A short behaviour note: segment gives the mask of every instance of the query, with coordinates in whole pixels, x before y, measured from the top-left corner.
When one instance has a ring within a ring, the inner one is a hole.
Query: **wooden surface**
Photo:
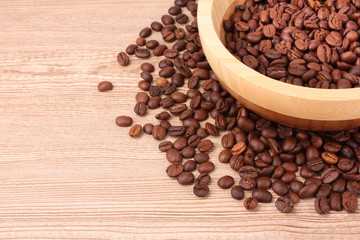
[[[0,5],[0,113],[1,136],[0,141],[0,239],[204,239],[299,239],[360,238],[359,214],[335,213],[323,217],[315,213],[312,200],[300,201],[293,214],[282,214],[275,209],[274,203],[260,205],[256,212],[245,211],[241,202],[230,199],[229,190],[221,190],[216,185],[217,179],[226,174],[233,175],[238,182],[239,176],[226,165],[218,164],[217,155],[221,149],[219,139],[214,139],[217,148],[210,155],[217,167],[212,175],[211,194],[205,199],[199,199],[192,194],[192,187],[180,185],[166,176],[165,171],[168,164],[163,153],[157,150],[157,142],[147,135],[135,140],[127,137],[128,129],[115,127],[114,120],[117,115],[128,114],[135,118],[135,123],[155,122],[154,115],[157,111],[153,111],[141,120],[132,112],[141,61],[131,58],[133,64],[125,68],[119,66],[115,58],[118,51],[123,49],[136,38],[139,30],[161,16],[173,2],[165,0],[81,0],[77,1],[1,0]],[[111,80],[115,86],[113,92],[99,93],[96,87],[101,80]]]
[[[236,5],[243,3],[246,0],[201,0],[199,7],[198,24],[203,48],[214,71],[230,93],[231,91],[235,97],[240,100],[250,109],[272,120],[284,124],[303,129],[318,131],[330,131],[354,128],[360,126],[360,111],[354,111],[360,105],[360,92],[358,88],[329,90],[330,89],[319,89],[297,86],[273,80],[248,67],[233,56],[224,46],[219,37],[224,38],[224,32],[221,26],[224,18],[229,19],[234,10]],[[230,7],[231,11],[227,11]]]

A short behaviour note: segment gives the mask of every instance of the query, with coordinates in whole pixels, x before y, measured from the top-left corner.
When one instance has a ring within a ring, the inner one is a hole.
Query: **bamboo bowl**
[[[244,2],[246,0],[200,0],[198,10],[198,22],[199,32],[204,52],[210,65],[224,87],[247,108],[268,119],[288,126],[315,131],[330,131],[348,129],[354,128],[360,126],[360,88],[344,89],[317,89],[298,86],[281,82],[267,77],[248,67],[235,58],[224,46],[225,38],[225,32],[222,26],[223,19],[229,19],[236,6]]]

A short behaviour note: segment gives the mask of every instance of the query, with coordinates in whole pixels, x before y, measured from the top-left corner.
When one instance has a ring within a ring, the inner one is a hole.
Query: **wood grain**
[[[286,215],[278,212],[272,204],[263,204],[254,212],[245,211],[241,202],[231,199],[228,190],[221,190],[216,185],[217,178],[230,173],[238,182],[239,176],[226,165],[217,163],[217,155],[221,149],[219,139],[214,139],[217,148],[210,155],[217,167],[212,175],[211,194],[205,200],[194,197],[191,186],[182,187],[165,175],[167,164],[164,154],[157,150],[158,142],[147,136],[131,140],[127,135],[129,129],[116,127],[114,120],[119,114],[128,114],[134,117],[135,123],[155,122],[154,115],[157,111],[151,111],[145,118],[139,119],[132,111],[139,78],[139,65],[141,61],[131,58],[133,64],[124,68],[118,65],[115,58],[117,53],[136,39],[139,30],[166,12],[172,1],[160,0],[81,0],[77,1],[1,0],[0,6],[0,113],[1,136],[0,141],[0,239],[209,239],[336,239],[357,239],[360,232],[358,214],[336,213],[326,216],[315,214],[312,200],[304,201],[297,205],[294,213]],[[113,92],[99,93],[96,87],[101,80],[111,80],[115,86]]]

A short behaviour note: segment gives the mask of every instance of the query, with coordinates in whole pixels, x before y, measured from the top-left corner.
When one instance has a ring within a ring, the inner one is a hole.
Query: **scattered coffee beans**
[[[133,125],[128,133],[132,137],[140,136],[142,131],[150,135],[156,140],[168,139],[159,143],[159,150],[165,153],[170,164],[166,169],[166,174],[183,185],[193,184],[193,193],[199,197],[207,197],[210,191],[211,175],[215,167],[208,154],[216,145],[224,147],[218,158],[222,164],[226,164],[240,176],[240,182],[234,186],[234,177],[227,175],[218,179],[218,186],[229,191],[232,197],[237,200],[242,200],[245,195],[244,191],[252,191],[252,196],[244,200],[244,207],[251,210],[257,208],[258,202],[265,203],[272,202],[273,196],[269,189],[278,196],[274,206],[283,213],[291,213],[300,199],[314,198],[314,207],[316,212],[323,214],[344,209],[350,213],[356,212],[360,193],[360,133],[358,128],[335,132],[316,132],[304,131],[280,125],[263,118],[245,108],[224,89],[209,65],[203,52],[197,29],[196,18],[188,19],[187,11],[196,17],[197,1],[183,0],[176,0],[174,4],[162,18],[161,22],[153,22],[150,27],[142,30],[136,43],[128,46],[125,54],[121,52],[119,63],[124,66],[130,63],[130,57],[147,58],[152,55],[160,57],[156,65],[160,68],[157,74],[153,64],[145,62],[141,65],[141,79],[138,84],[140,92],[136,94],[135,113],[142,116],[154,109],[162,108],[155,116],[157,124]],[[353,1],[327,1],[323,2],[309,1],[255,1],[247,0],[243,5],[237,6],[231,18],[222,22],[226,33],[226,46],[239,60],[262,73],[281,81],[308,87],[335,88],[355,87],[359,86],[360,66],[359,23],[358,4]],[[123,127],[132,125],[132,118],[120,115],[116,120],[116,124]],[[153,30],[164,39],[163,43],[149,39]],[[99,84],[99,89],[110,90],[112,86],[105,82]],[[173,118],[178,118],[181,123],[172,124]],[[210,134],[217,142],[207,139]],[[187,24],[183,29],[177,24]]]

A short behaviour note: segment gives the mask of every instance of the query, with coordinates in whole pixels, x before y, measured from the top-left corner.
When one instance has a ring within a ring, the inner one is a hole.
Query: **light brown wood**
[[[265,76],[250,68],[243,64],[230,54],[219,39],[223,38],[222,22],[226,13],[229,8],[233,9],[238,4],[244,2],[244,0],[201,0],[199,6],[198,24],[203,47],[212,68],[228,91],[250,109],[274,121],[291,126],[299,128],[322,131],[327,130],[338,130],[360,126],[360,93],[359,89],[330,90],[306,88],[276,81]]]
[[[139,30],[166,12],[172,1],[162,0],[89,0],[69,1],[1,0],[0,5],[1,22],[0,27],[0,124],[1,128],[0,147],[0,239],[183,239],[336,239],[357,239],[360,233],[359,214],[335,213],[323,217],[315,213],[312,200],[305,200],[296,206],[294,213],[288,215],[282,214],[275,209],[274,203],[261,204],[255,212],[245,211],[241,202],[230,199],[229,190],[221,190],[216,185],[217,179],[226,174],[233,175],[238,182],[240,177],[226,165],[217,162],[217,155],[221,149],[219,138],[213,139],[216,146],[210,157],[217,167],[212,175],[211,194],[206,200],[194,197],[191,186],[181,186],[166,176],[165,171],[168,164],[163,153],[157,150],[158,142],[147,136],[131,140],[127,135],[129,129],[115,127],[114,120],[118,114],[127,114],[134,117],[134,123],[156,122],[154,116],[158,111],[150,111],[145,118],[136,117],[132,110],[139,77],[139,64],[143,62],[131,57],[133,64],[124,68],[119,66],[115,59],[117,52],[123,49],[136,38]],[[98,93],[97,83],[103,80],[113,81],[115,89],[107,93]]]

